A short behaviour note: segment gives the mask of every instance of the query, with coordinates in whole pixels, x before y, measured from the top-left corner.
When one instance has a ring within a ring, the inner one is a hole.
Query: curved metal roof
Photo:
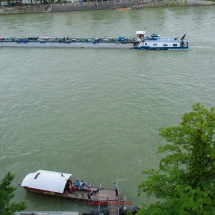
[[[147,32],[145,31],[137,31],[136,34],[145,34]]]
[[[43,190],[61,193],[63,193],[64,189],[65,186],[67,181],[72,174],[66,173],[56,172],[44,170],[38,170],[38,171],[33,173],[29,173],[23,180],[21,184],[21,186],[26,187]]]

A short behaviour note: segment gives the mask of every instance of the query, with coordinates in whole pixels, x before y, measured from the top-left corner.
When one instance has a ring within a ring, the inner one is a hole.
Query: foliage
[[[1,182],[0,180],[0,214],[3,215],[10,215],[14,213],[14,212],[21,211],[27,208],[25,202],[15,203],[14,202],[10,203],[10,202],[14,196],[14,191],[17,189],[11,186],[10,185],[13,179],[14,179],[14,175],[9,172],[7,174]]]
[[[132,215],[132,211],[131,210],[127,210],[126,215]]]
[[[139,196],[143,191],[148,196],[153,196],[161,200],[154,204],[142,206],[138,214],[152,215],[158,215],[162,214],[169,215],[209,215],[213,214],[215,210],[215,137],[215,107],[208,110],[202,105],[198,103],[192,106],[193,112],[183,114],[181,123],[179,125],[164,129],[165,128],[160,129],[160,135],[165,138],[168,144],[158,147],[158,153],[165,153],[166,156],[160,160],[159,166],[159,170],[151,169],[142,172],[147,175],[147,179],[139,185],[138,194]]]

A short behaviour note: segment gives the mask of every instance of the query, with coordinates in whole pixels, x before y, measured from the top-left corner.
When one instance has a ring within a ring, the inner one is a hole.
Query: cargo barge
[[[122,49],[145,50],[188,50],[188,42],[185,38],[186,34],[181,37],[162,37],[157,34],[152,34],[149,36],[146,35],[146,31],[136,31],[136,37],[132,38],[128,38],[121,36],[116,38],[112,37],[88,38],[82,38],[64,37],[60,38],[52,37],[42,37],[44,36],[36,37],[28,37],[24,38],[14,37],[0,37],[0,47],[23,47],[28,48],[26,47],[34,48],[38,47],[39,48],[51,48],[49,47],[58,48],[101,48]]]

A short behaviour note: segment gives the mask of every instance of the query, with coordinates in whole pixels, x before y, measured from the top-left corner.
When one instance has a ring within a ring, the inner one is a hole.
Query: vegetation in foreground
[[[11,202],[11,201],[14,196],[14,191],[17,189],[13,187],[12,188],[11,183],[14,178],[14,175],[9,172],[7,174],[1,182],[0,180],[0,215],[12,215],[14,212],[21,211],[27,208],[26,204],[24,201],[19,203]]]
[[[165,157],[160,160],[158,171],[152,168],[142,173],[148,176],[139,186],[138,195],[145,192],[147,196],[153,196],[161,200],[148,206],[144,204],[141,206],[141,210],[136,214],[141,215],[210,215],[214,214],[215,208],[215,126],[215,107],[208,110],[202,105],[197,103],[198,104],[192,105],[192,111],[183,115],[180,125],[164,129],[165,128],[160,129],[160,135],[166,139],[167,145],[158,147],[158,153],[165,153]]]

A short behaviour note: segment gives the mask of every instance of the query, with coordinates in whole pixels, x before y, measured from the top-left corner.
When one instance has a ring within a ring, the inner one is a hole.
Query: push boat
[[[76,186],[75,183],[78,180],[72,181],[72,174],[68,173],[57,172],[44,170],[40,170],[26,175],[21,184],[21,186],[28,190],[32,192],[53,196],[82,200],[83,204],[96,206],[100,204],[106,205],[111,203],[111,201],[118,202],[119,204],[123,203],[116,194],[114,188],[103,187],[100,185],[98,186],[90,184],[90,189],[87,185],[81,187],[77,186],[75,191],[71,190],[70,186]],[[89,197],[89,192],[91,194]]]
[[[186,34],[181,37],[162,37],[157,34],[152,34],[149,36],[146,35],[146,31],[136,31],[136,37],[131,38],[127,38],[123,36],[117,38],[111,37],[89,38],[81,38],[65,37],[61,38],[51,37],[42,37],[44,36],[36,37],[19,38],[17,37],[0,37],[0,47],[40,47],[44,48],[49,47],[60,48],[116,48],[123,49],[146,50],[188,50],[188,42],[185,38]]]

